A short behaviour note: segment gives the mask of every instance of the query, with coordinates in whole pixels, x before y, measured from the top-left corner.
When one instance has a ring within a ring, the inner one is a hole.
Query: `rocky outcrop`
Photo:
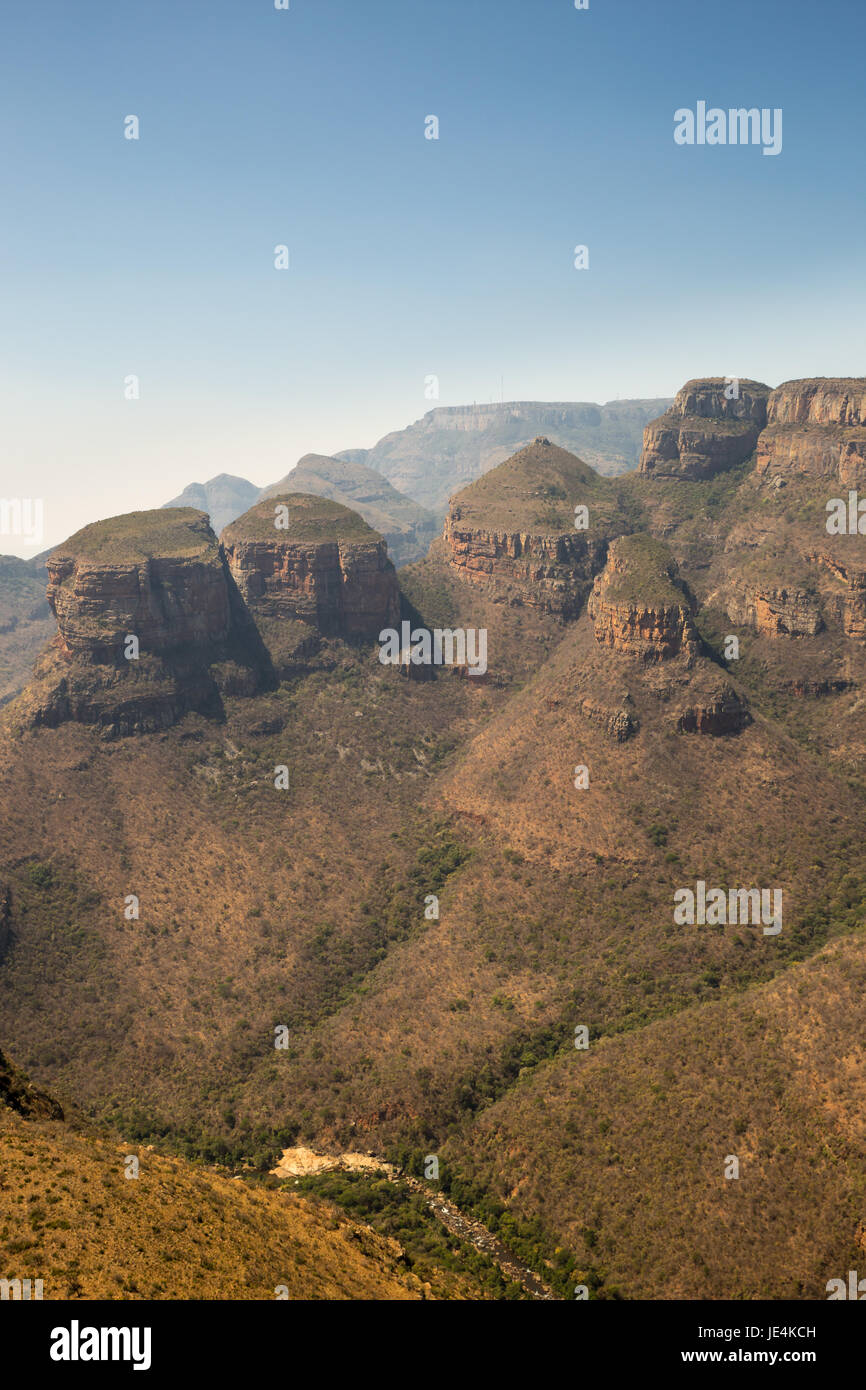
[[[799,476],[836,482],[842,487],[858,488],[866,486],[866,379],[819,379],[788,381],[770,393],[767,426],[758,440],[756,470],[759,476],[782,481]]]
[[[230,624],[229,591],[216,540],[204,515],[189,508],[168,513],[172,520],[166,523],[166,512],[137,513],[85,528],[60,546],[48,558],[47,600],[58,622],[58,650],[67,657],[102,663],[123,659],[127,636],[136,635],[141,650],[153,655],[208,645],[227,637]]]
[[[600,644],[648,663],[662,661],[683,654],[690,664],[698,654],[699,644],[691,613],[691,605],[678,581],[676,564],[665,545],[644,533],[618,538],[611,543],[605,568],[595,581],[588,605],[588,613],[594,624],[595,637]]]
[[[32,724],[54,726],[69,720],[97,725],[106,736],[151,732],[169,727],[190,711],[220,717],[222,693],[253,693],[268,675],[268,662],[257,633],[237,595],[206,517],[190,508],[130,514],[88,526],[58,547],[48,559],[48,600],[58,624],[57,636],[36,666],[36,678],[14,707]]]
[[[382,628],[394,626],[399,618],[399,590],[393,564],[388,560],[386,543],[360,516],[335,502],[308,494],[288,494],[263,500],[226,529],[221,539],[228,565],[239,590],[254,614],[304,623],[323,635],[341,636],[348,639],[375,640]]]
[[[740,733],[753,720],[747,702],[732,685],[720,680],[717,686],[703,694],[681,711],[677,719],[677,727],[680,732],[706,734],[718,736]]]
[[[566,618],[576,617],[582,609],[592,577],[604,560],[607,544],[602,540],[591,540],[578,533],[553,536],[534,535],[530,532],[486,530],[463,522],[459,505],[453,505],[445,524],[444,538],[449,550],[450,564],[464,580],[485,590],[492,597],[503,597]]]
[[[554,445],[547,437],[541,437],[452,499],[443,535],[449,564],[456,575],[494,601],[518,604],[567,619],[577,617],[583,608],[594,576],[605,562],[609,538],[626,527],[615,519],[616,506],[611,487],[581,460]],[[576,530],[575,506],[587,508],[588,526]]]
[[[760,433],[766,422],[767,398],[771,389],[764,384],[744,379],[730,382],[723,377],[691,380],[679,391],[670,410],[646,426],[639,468],[641,474],[684,479],[707,479],[738,465],[754,451]]]
[[[814,593],[799,589],[766,584],[732,595],[727,602],[727,614],[732,623],[753,628],[759,635],[772,637],[787,636],[813,636],[820,632],[824,625],[819,597]]]
[[[866,557],[857,562],[833,553],[828,549],[821,549],[807,554],[806,558],[816,564],[836,582],[831,591],[823,596],[823,606],[827,615],[839,625],[846,636],[860,642],[866,641]]]

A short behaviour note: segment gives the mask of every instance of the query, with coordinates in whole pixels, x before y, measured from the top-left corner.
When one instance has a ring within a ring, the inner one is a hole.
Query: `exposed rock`
[[[595,581],[588,605],[589,616],[594,622],[596,641],[646,662],[658,662],[684,653],[689,663],[698,655],[699,645],[688,598],[679,583],[676,564],[666,545],[644,533],[618,538],[611,543],[605,568]]]
[[[705,734],[719,736],[739,733],[753,721],[746,699],[727,683],[721,680],[715,689],[709,691],[680,712],[676,725],[681,732]]]
[[[837,482],[841,487],[857,488],[866,485],[866,379],[819,379],[788,381],[772,392],[769,399],[767,427],[758,441],[756,470],[759,476],[781,482],[794,475]]]
[[[584,699],[581,706],[581,711],[585,717],[601,726],[608,737],[617,742],[624,742],[638,733],[640,728],[640,722],[633,710],[626,707],[610,708],[598,704],[589,699]]]
[[[658,477],[672,477],[684,479],[706,479],[734,467],[748,458],[755,448],[759,434],[766,422],[766,405],[770,387],[744,378],[738,381],[736,398],[727,399],[725,377],[690,380],[678,393],[671,409],[645,427],[643,449],[640,460],[640,472]]]
[[[253,693],[268,670],[266,654],[228,575],[217,541],[203,514],[186,508],[129,514],[88,526],[58,547],[48,558],[48,601],[58,621],[57,637],[37,664],[34,681],[14,707],[32,724],[56,725],[69,720],[98,725],[106,736],[157,731],[171,725],[192,709],[215,718],[222,714],[220,692]],[[128,655],[128,638],[137,638],[138,656]]]
[[[123,659],[126,636],[135,634],[143,652],[160,655],[182,648],[204,646],[227,637],[230,623],[229,591],[216,540],[203,514],[189,509],[166,511],[136,513],[88,526],[55,549],[48,559],[48,602],[57,619],[59,632],[58,650],[65,656],[103,663]]]
[[[857,562],[847,557],[843,558],[836,553],[831,553],[829,548],[809,553],[805,558],[816,563],[843,586],[840,592],[824,596],[824,609],[838,622],[846,636],[861,642],[866,641],[866,555]]]
[[[259,502],[223,532],[222,545],[237,588],[255,613],[306,624],[322,635],[336,635],[351,639],[376,639],[382,628],[396,625],[399,615],[399,589],[393,564],[388,560],[386,542],[360,516],[339,504],[319,497],[292,493]],[[280,508],[288,508],[289,524],[285,529],[276,525]]]
[[[569,618],[580,615],[593,577],[604,563],[609,537],[624,529],[624,522],[615,520],[616,503],[611,484],[594,473],[585,463],[550,442],[546,437],[541,437],[453,498],[443,533],[450,566],[461,579],[482,589],[489,597]],[[588,529],[575,530],[575,506],[588,508]]]
[[[768,586],[761,588],[753,588],[744,593],[731,596],[727,603],[727,614],[733,624],[751,627],[762,636],[815,636],[824,626],[819,600],[816,594],[793,588]]]

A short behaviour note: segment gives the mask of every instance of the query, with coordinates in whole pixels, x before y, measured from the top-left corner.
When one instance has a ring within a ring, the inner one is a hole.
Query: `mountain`
[[[190,508],[207,513],[214,531],[218,534],[232,521],[253,505],[260,495],[260,489],[246,479],[222,473],[204,484],[194,483],[187,486],[179,496],[163,505],[168,508]]]
[[[262,490],[261,497],[271,497],[283,492],[306,492],[330,499],[356,511],[371,526],[384,536],[393,562],[398,567],[423,557],[439,530],[436,516],[399,492],[379,473],[364,464],[308,453],[282,481]]]
[[[369,450],[354,449],[341,452],[336,457],[371,468],[387,477],[397,489],[440,516],[445,512],[451,494],[502,462],[541,434],[562,448],[576,454],[602,475],[617,475],[637,465],[644,425],[671,403],[666,399],[612,401],[605,404],[523,402],[435,408],[408,428],[387,435]]]
[[[36,1087],[90,1116],[114,1142],[152,1143],[163,1160],[270,1171],[288,1145],[333,1158],[351,1150],[394,1165],[405,1201],[448,1203],[566,1299],[584,1284],[593,1298],[816,1299],[863,1256],[866,970],[866,535],[828,528],[828,504],[866,487],[865,382],[834,379],[744,386],[743,417],[732,414],[722,377],[685,386],[676,416],[647,423],[644,467],[605,478],[545,433],[453,495],[443,531],[425,557],[393,574],[379,533],[335,502],[298,494],[263,500],[217,543],[200,512],[141,513],[72,539],[50,560],[50,589],[60,628],[42,674],[0,714],[0,1047],[11,1048]],[[442,663],[417,682],[380,660],[375,625],[398,604],[417,630],[485,634],[486,671]],[[303,1177],[304,1189],[368,1224],[396,1197],[389,1180],[334,1172]],[[464,1250],[442,1296],[516,1295],[479,1277]],[[130,669],[119,643],[139,628],[146,667]],[[53,721],[34,716],[64,679]],[[26,1191],[27,1168],[9,1182],[8,1201]],[[212,1288],[239,1286],[222,1261]],[[121,1199],[107,1185],[103,1204],[114,1222]],[[755,429],[750,453],[725,443]],[[712,912],[681,915],[689,895]]]

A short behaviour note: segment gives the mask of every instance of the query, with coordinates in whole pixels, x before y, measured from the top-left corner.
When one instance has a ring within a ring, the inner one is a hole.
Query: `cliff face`
[[[856,488],[866,486],[866,379],[805,379],[785,383],[772,392],[769,399],[767,426],[757,443],[757,474],[783,478],[797,475],[837,482],[841,487]]]
[[[233,590],[218,545],[204,515],[189,508],[130,514],[86,527],[56,549],[48,559],[48,602],[57,619],[58,634],[36,668],[36,679],[21,698],[21,707],[29,723],[55,725],[70,720],[97,725],[108,735],[148,732],[168,727],[191,710],[217,716],[221,710],[220,692],[253,693],[265,669],[259,644],[251,639],[251,626]],[[129,637],[137,640],[137,651],[128,645]]]
[[[611,543],[605,568],[595,581],[588,605],[588,613],[594,624],[596,640],[603,645],[650,664],[683,654],[690,664],[698,653],[699,645],[686,594],[678,587],[676,566],[666,546],[644,533],[617,539]]]
[[[766,584],[753,587],[730,597],[727,604],[727,614],[733,624],[752,627],[759,635],[772,637],[787,636],[815,636],[824,626],[819,599],[814,593],[802,589],[782,587]]]
[[[288,494],[263,500],[224,531],[222,541],[225,556],[240,593],[256,614],[297,621],[315,628],[320,634],[374,640],[382,628],[396,625],[399,617],[399,588],[384,540],[353,512],[334,502],[307,494]],[[288,527],[278,529],[275,523],[280,507],[288,508]]]
[[[678,393],[670,410],[646,426],[639,468],[642,474],[689,479],[705,479],[736,466],[752,453],[766,421],[768,386],[749,380],[739,380],[736,398],[727,399],[725,378],[709,378],[690,381]]]
[[[682,710],[677,721],[677,727],[681,732],[722,736],[741,732],[752,720],[747,701],[729,682],[720,677],[717,682],[703,692],[693,692],[697,697]]]
[[[136,634],[142,648],[155,655],[183,647],[197,647],[226,637],[230,624],[228,584],[215,540],[203,515],[187,510],[179,513],[190,542],[173,555],[141,555],[134,552],[115,560],[103,558],[98,550],[79,549],[79,536],[63,544],[48,559],[47,601],[58,621],[59,649],[66,656],[103,663],[122,656],[126,635]],[[146,529],[146,514],[136,514]]]
[[[605,561],[609,538],[626,528],[618,516],[612,484],[601,478],[581,460],[542,437],[453,498],[443,533],[449,564],[458,578],[480,589],[492,600],[520,604],[567,619],[576,617],[582,609],[593,578]],[[576,529],[575,507],[586,507],[586,529]]]
[[[581,610],[593,575],[604,561],[607,543],[600,539],[592,540],[578,533],[553,536],[538,536],[526,531],[510,532],[484,529],[463,521],[460,506],[453,504],[445,523],[444,538],[449,549],[451,565],[466,582],[478,586],[493,596],[509,596],[537,609],[567,618],[577,616]]]

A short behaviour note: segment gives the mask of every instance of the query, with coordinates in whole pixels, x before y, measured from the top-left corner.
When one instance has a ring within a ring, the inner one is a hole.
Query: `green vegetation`
[[[381,536],[369,526],[357,512],[327,498],[301,493],[286,493],[269,497],[257,503],[242,516],[228,526],[222,536],[226,545],[253,540],[265,540],[279,543],[308,542],[312,544],[330,541],[379,541]],[[277,506],[288,506],[289,524],[287,528],[277,528],[275,524]]]
[[[135,512],[88,525],[73,535],[53,552],[54,560],[66,557],[109,563],[138,563],[151,559],[195,559],[205,562],[217,560],[218,546],[205,514],[190,508],[179,508]]]

